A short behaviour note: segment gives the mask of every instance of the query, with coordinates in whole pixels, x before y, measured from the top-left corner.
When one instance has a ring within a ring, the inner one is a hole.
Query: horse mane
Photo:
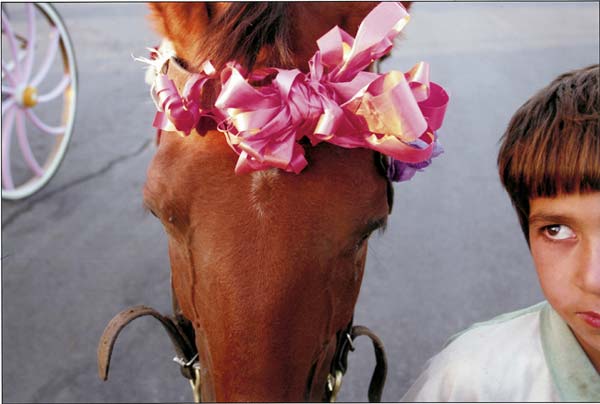
[[[301,67],[295,57],[302,46],[297,40],[303,37],[303,43],[317,50],[314,43],[323,33],[319,29],[323,27],[329,29],[337,24],[353,36],[360,22],[377,3],[373,2],[352,2],[348,4],[337,2],[253,2],[207,3],[176,2],[172,3],[149,3],[151,23],[157,31],[172,42],[179,57],[189,71],[199,71],[205,60],[210,60],[218,71],[228,62],[235,60],[250,71],[256,64],[284,68]],[[401,2],[408,9],[411,2]],[[311,52],[303,56],[313,56]],[[309,60],[302,60],[303,65]]]
[[[257,62],[274,66],[288,68],[293,66],[292,26],[290,22],[295,4],[287,2],[236,2],[224,4],[208,3],[148,3],[151,11],[150,20],[157,31],[174,43],[177,54],[184,67],[191,71],[198,71],[205,60],[210,60],[217,70],[222,69],[227,62],[234,60],[250,71]]]
[[[218,70],[231,60],[235,60],[250,71],[257,61],[279,67],[288,68],[293,65],[293,57],[291,49],[291,29],[290,18],[293,12],[291,3],[283,2],[238,2],[229,4],[225,11],[211,18],[207,30],[211,36],[203,36],[203,42],[201,47],[205,53],[194,60],[194,65],[199,66],[208,58]],[[214,12],[214,5],[207,3],[209,14]],[[257,50],[263,50],[259,54]]]
[[[150,3],[151,19],[155,29],[174,44],[178,62],[190,72],[198,72],[205,61],[209,60],[219,72],[229,61],[235,61],[250,72],[257,63],[264,65],[290,68],[294,66],[293,26],[290,21],[294,14],[295,5],[290,2],[236,2],[221,4],[207,2],[205,3]],[[213,104],[219,91],[218,83],[208,82],[205,87],[201,102],[207,106]]]

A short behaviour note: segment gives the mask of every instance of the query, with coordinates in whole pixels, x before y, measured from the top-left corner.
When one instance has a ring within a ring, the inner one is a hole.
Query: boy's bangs
[[[512,173],[522,173],[522,178],[515,178],[516,182],[521,182],[519,188],[527,191],[529,199],[537,197],[553,197],[561,194],[584,193],[600,190],[600,137],[598,133],[598,118],[576,122],[564,119],[552,128],[539,128],[539,134],[534,135],[537,141],[525,148],[520,156],[515,155],[511,169]],[[553,136],[548,137],[546,131],[557,131]]]
[[[514,115],[503,138],[498,158],[498,166],[501,179],[516,207],[524,213],[528,213],[528,200],[537,197],[553,197],[561,194],[584,193],[600,190],[600,98],[598,64],[584,69],[563,74],[525,103]]]

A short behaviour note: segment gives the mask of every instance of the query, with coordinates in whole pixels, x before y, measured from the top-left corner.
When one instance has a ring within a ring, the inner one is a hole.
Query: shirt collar
[[[600,376],[585,353],[568,326],[549,304],[543,308],[541,315],[541,336],[544,353],[554,382],[562,401],[600,401]]]

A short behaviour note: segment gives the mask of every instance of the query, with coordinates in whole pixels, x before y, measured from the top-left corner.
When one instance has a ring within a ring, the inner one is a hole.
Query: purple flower
[[[431,164],[432,159],[438,156],[444,152],[443,148],[436,139],[433,151],[430,159],[416,163],[408,163],[392,158],[391,157],[388,165],[387,176],[390,181],[395,182],[401,182],[410,180],[414,176],[417,171],[422,171]]]

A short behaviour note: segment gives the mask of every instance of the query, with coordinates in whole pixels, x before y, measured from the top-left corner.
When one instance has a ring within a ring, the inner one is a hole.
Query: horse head
[[[392,187],[386,175],[386,161],[376,150],[358,147],[345,148],[323,141],[315,144],[299,138],[297,144],[305,163],[300,170],[240,168],[240,154],[232,151],[232,140],[209,124],[202,132],[196,125],[189,136],[181,136],[173,131],[163,130],[156,153],[148,169],[144,192],[144,204],[162,222],[167,234],[175,298],[182,313],[193,325],[201,366],[202,399],[209,401],[313,401],[327,399],[327,379],[336,350],[336,335],[351,323],[364,271],[369,235],[384,226],[392,205]],[[152,19],[157,30],[171,42],[179,64],[168,68],[181,70],[184,77],[202,70],[204,61],[211,60],[214,71],[233,70],[225,64],[234,59],[241,71],[257,71],[264,67],[296,67],[305,73],[309,69],[307,62],[317,49],[317,40],[336,25],[355,36],[360,23],[376,4],[360,3],[205,3],[151,3]],[[214,105],[220,88],[207,85],[201,105]],[[268,80],[268,72],[259,78]]]

